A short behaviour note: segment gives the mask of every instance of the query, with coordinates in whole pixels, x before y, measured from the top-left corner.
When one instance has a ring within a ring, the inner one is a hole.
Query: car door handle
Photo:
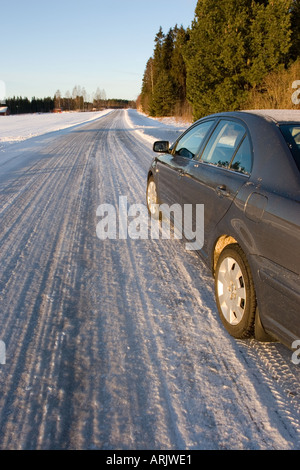
[[[216,187],[216,191],[218,196],[221,197],[228,197],[230,196],[230,192],[227,189],[226,185],[220,185]]]

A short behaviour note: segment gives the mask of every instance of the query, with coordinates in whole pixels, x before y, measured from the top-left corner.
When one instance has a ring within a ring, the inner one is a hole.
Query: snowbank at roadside
[[[0,151],[4,151],[7,146],[14,143],[21,142],[25,140],[51,132],[58,131],[82,124],[97,119],[112,111],[110,110],[105,110],[98,112],[72,112],[36,114],[28,114],[4,116],[0,118]]]
[[[140,135],[143,139],[147,141],[152,145],[155,140],[168,140],[172,143],[179,137],[181,133],[187,129],[191,123],[187,123],[179,121],[174,118],[151,118],[133,109],[127,110],[126,118],[128,126],[135,131],[135,133]]]

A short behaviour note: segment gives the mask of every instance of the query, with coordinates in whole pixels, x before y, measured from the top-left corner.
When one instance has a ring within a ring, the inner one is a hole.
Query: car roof
[[[280,124],[291,123],[300,124],[300,110],[290,109],[260,109],[254,110],[250,109],[248,110],[232,111],[228,111],[216,113],[211,114],[201,118],[197,122],[204,120],[202,119],[213,118],[232,117],[239,118],[243,120],[248,123],[252,122],[253,125],[258,118],[258,120],[262,119],[266,122],[276,124]]]
[[[276,122],[278,123],[299,122],[300,124],[300,110],[290,109],[261,109],[257,110],[244,110],[237,113],[248,113],[257,115]]]

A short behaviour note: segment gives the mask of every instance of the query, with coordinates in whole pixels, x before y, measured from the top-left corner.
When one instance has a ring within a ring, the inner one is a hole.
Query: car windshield
[[[300,172],[300,123],[295,123],[293,124],[285,124],[280,126],[280,128],[286,140],[298,167],[298,168]]]

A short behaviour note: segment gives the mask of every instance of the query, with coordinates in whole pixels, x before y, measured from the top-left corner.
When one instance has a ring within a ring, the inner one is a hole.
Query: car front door
[[[201,250],[203,255],[207,257],[207,244],[212,231],[220,220],[228,210],[241,186],[247,181],[251,170],[252,161],[250,141],[244,126],[236,121],[222,119],[218,123],[201,153],[198,160],[190,161],[188,166],[185,170],[182,187],[182,206],[192,204],[193,208],[192,223],[192,232],[195,233],[199,230],[197,218],[196,204],[204,204],[204,239],[203,246]]]
[[[157,161],[158,193],[160,203],[170,205],[177,204],[181,204],[182,200],[182,196],[181,191],[182,187],[182,178],[188,166],[190,161],[194,159],[197,155],[202,142],[214,121],[210,120],[195,125],[184,133],[176,143],[170,153],[162,155]]]

